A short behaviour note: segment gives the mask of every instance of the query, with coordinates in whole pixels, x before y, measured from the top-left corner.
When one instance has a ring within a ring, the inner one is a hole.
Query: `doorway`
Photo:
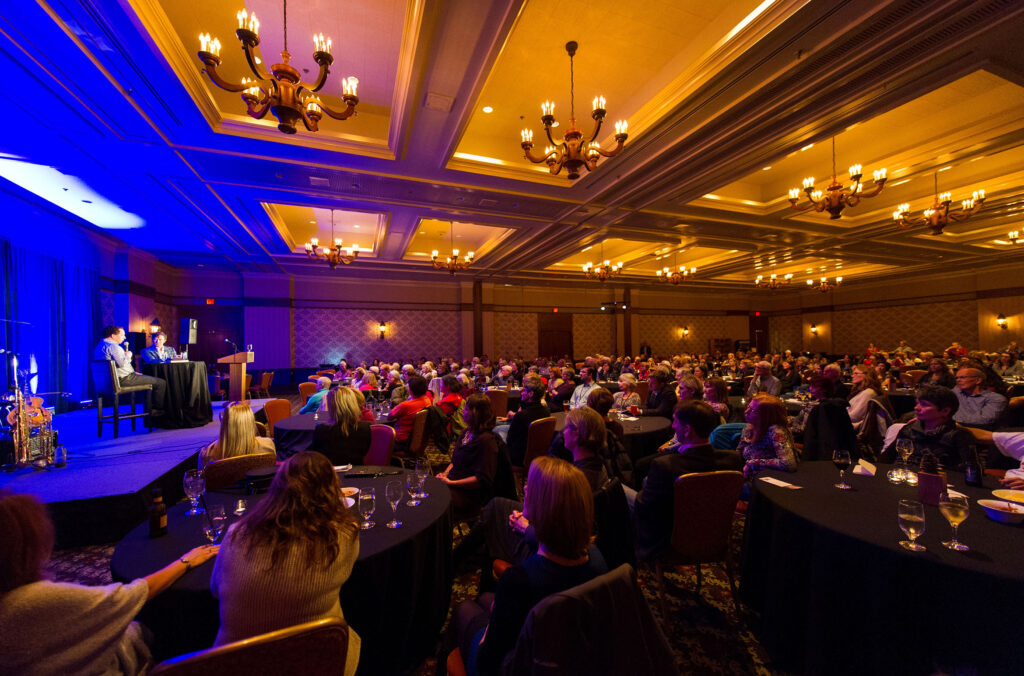
[[[538,313],[538,356],[560,358],[566,355],[573,358],[572,314],[552,313]]]

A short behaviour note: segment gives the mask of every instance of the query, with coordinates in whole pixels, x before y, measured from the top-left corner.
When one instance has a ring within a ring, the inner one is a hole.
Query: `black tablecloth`
[[[362,639],[359,674],[387,674],[408,671],[432,653],[449,608],[453,570],[451,561],[452,529],[449,488],[431,477],[426,485],[430,496],[419,507],[398,506],[398,517],[405,525],[399,529],[387,529],[384,524],[393,516],[384,496],[388,480],[405,480],[400,475],[361,479],[342,479],[343,485],[360,488],[373,487],[376,493],[375,529],[360,531],[360,554],[349,579],[342,587],[340,597],[345,619]],[[154,656],[161,660],[182,653],[211,647],[219,626],[218,603],[209,590],[213,560],[187,573],[144,608],[139,618],[155,633]],[[110,565],[116,581],[129,581],[156,571],[194,547],[207,542],[201,532],[204,516],[186,516],[187,502],[168,509],[168,536],[152,540],[148,538],[148,523],[136,528],[117,545]],[[207,504],[224,504],[231,524],[239,518],[232,514],[235,499],[246,497],[251,508],[265,496],[242,496],[224,493],[206,493]],[[352,472],[364,469],[392,471],[396,468],[356,468]]]
[[[302,450],[307,450],[312,446],[315,428],[317,423],[314,419],[315,413],[292,415],[275,423],[273,437],[277,454],[279,459],[284,459]]]
[[[976,501],[998,486],[992,477],[985,477],[986,489],[964,488],[962,475],[950,474],[951,484],[971,498],[970,517],[960,526],[960,539],[971,547],[970,553],[953,552],[940,544],[952,531],[936,506],[925,505],[926,530],[919,540],[928,550],[921,553],[906,552],[897,543],[905,537],[896,524],[898,499],[917,499],[917,487],[893,486],[884,479],[888,466],[880,466],[877,477],[849,476],[852,492],[834,489],[839,474],[830,462],[806,462],[795,474],[765,473],[803,487],[800,491],[777,488],[755,479],[744,538],[741,594],[745,603],[761,613],[761,640],[778,668],[805,674],[930,674],[939,666],[947,668],[969,665],[980,674],[1024,674],[1024,651],[1021,647],[1019,617],[1024,604],[1024,529],[990,521]]]
[[[638,459],[655,453],[660,445],[669,440],[673,434],[670,420],[660,416],[639,417],[636,421],[621,420],[624,430],[624,446],[631,457],[634,461]],[[551,413],[556,419],[556,431],[561,431],[564,427],[565,411]]]
[[[163,418],[155,418],[153,422],[163,428],[187,428],[203,426],[212,421],[212,413],[211,398],[207,380],[207,371],[205,363],[198,361],[191,362],[148,364],[142,364],[143,374],[164,379],[167,383],[165,410]]]

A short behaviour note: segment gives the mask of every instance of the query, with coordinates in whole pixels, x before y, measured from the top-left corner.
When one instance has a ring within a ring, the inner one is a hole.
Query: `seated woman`
[[[956,381],[954,375],[944,361],[938,358],[932,358],[929,363],[928,368],[928,372],[921,376],[917,385],[938,385],[949,388],[956,387]]]
[[[326,403],[331,422],[316,425],[310,450],[316,451],[323,454],[331,461],[332,465],[361,464],[370,446],[371,440],[370,422],[361,420],[362,410],[358,398],[358,391],[348,387],[340,387],[331,391]]]
[[[763,469],[772,469],[793,472],[798,467],[794,449],[792,435],[788,427],[785,403],[773,395],[757,394],[748,404],[745,414],[747,424],[742,432],[737,450],[743,457],[745,462],[743,473],[746,478],[750,478]]]
[[[54,546],[54,529],[45,507],[32,495],[0,489],[0,621],[0,673],[28,676],[58,674],[135,674],[145,672],[152,664],[141,626],[133,620],[144,604],[167,588],[187,571],[202,564],[218,553],[216,544],[197,547],[157,572],[127,584],[92,586],[54,582],[44,579],[44,569]]]
[[[703,382],[693,375],[689,374],[684,374],[678,378],[676,392],[678,401],[696,400],[703,400],[704,388]]]
[[[929,450],[935,454],[944,468],[961,471],[974,452],[975,440],[970,431],[957,425],[952,418],[959,408],[959,398],[951,389],[927,384],[916,391],[915,419],[901,428],[882,451],[880,462],[891,463],[896,459],[895,442],[899,439],[909,439],[915,449],[909,459],[910,464],[918,463],[924,451]]]
[[[632,373],[624,372],[618,377],[618,383],[620,390],[614,394],[613,409],[621,411],[628,410],[630,406],[635,406],[640,407],[642,404],[639,394],[635,392],[636,382],[636,378]]]
[[[795,434],[802,434],[803,446],[800,459],[805,461],[822,460],[831,460],[832,452],[836,449],[848,449],[854,454],[858,445],[845,400],[834,397],[835,381],[825,376],[817,375],[810,378],[810,392],[812,399],[791,422],[791,431]]]
[[[607,565],[597,548],[590,543],[594,519],[592,492],[582,472],[565,461],[549,457],[541,457],[530,466],[523,515],[531,523],[538,542],[538,550],[521,564],[508,569],[498,581],[496,593],[483,595],[475,601],[464,601],[455,611],[453,624],[468,674],[488,676],[499,673],[503,659],[513,648],[530,610],[545,597],[579,585],[607,572]]]
[[[540,377],[534,374],[528,374],[523,380],[520,409],[514,415],[510,412],[510,421],[506,440],[511,461],[514,466],[522,466],[527,448],[530,424],[535,421],[550,416],[550,412],[543,400],[545,387]]]
[[[265,498],[228,529],[211,577],[211,592],[219,601],[220,626],[214,645],[220,645],[306,622],[333,617],[344,619],[339,597],[341,585],[348,579],[359,552],[358,523],[342,500],[338,478],[326,457],[318,453],[303,451],[291,457],[280,467]],[[360,637],[349,626],[349,642],[344,674],[354,674],[360,651]]]
[[[255,417],[249,404],[245,402],[234,402],[226,405],[221,414],[221,425],[218,439],[200,451],[198,464],[200,469],[214,460],[259,453],[276,452],[273,439],[257,436]]]
[[[376,374],[371,371],[366,373],[365,377],[361,381],[357,389],[361,391],[373,391],[378,389],[378,382]]]
[[[360,420],[373,424],[377,423],[377,418],[366,404],[366,398],[362,390],[353,390],[356,398],[357,403],[360,409]]]
[[[704,393],[703,400],[710,405],[715,412],[721,417],[723,424],[728,421],[731,411],[728,394],[728,386],[722,378],[716,377],[711,377],[704,382]]]
[[[1009,352],[1002,352],[997,362],[992,367],[996,374],[1002,377],[1017,377],[1024,376],[1024,363],[1017,359],[1015,355]]]
[[[565,403],[569,401],[577,385],[575,371],[570,367],[566,366],[561,368],[561,383],[553,388],[549,383],[549,392],[548,403],[551,410],[556,411],[562,410]]]
[[[441,398],[436,402],[441,408],[447,419],[447,431],[450,438],[461,435],[465,428],[461,413],[463,406],[464,399],[462,395],[464,386],[460,380],[453,374],[446,374],[442,379],[440,390]]]
[[[878,406],[877,421],[879,434],[884,436],[885,431],[892,420],[893,413],[876,372],[871,366],[858,365],[853,368],[851,395],[849,401],[849,418],[859,436],[865,428],[870,402],[876,402]]]
[[[452,494],[452,504],[457,513],[467,514],[477,510],[493,497],[493,490],[498,464],[498,446],[493,430],[495,419],[489,398],[482,394],[474,394],[467,399],[463,415],[466,429],[458,441],[450,465],[436,477],[448,485]]]
[[[781,368],[778,377],[780,384],[780,392],[783,393],[795,391],[802,383],[802,375],[793,362],[789,360],[784,360],[781,364]]]

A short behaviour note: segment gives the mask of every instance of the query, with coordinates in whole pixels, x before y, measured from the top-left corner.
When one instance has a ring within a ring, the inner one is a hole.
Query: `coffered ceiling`
[[[267,272],[436,279],[429,252],[475,251],[475,264],[460,275],[502,282],[583,280],[581,265],[606,259],[626,266],[613,285],[656,285],[656,270],[696,267],[695,277],[678,288],[711,291],[747,289],[757,274],[794,274],[794,292],[812,277],[843,275],[845,284],[930,272],[1022,263],[1024,246],[1009,244],[1005,233],[1024,227],[1024,56],[1016,46],[1024,26],[1024,4],[1013,0],[767,0],[622,2],[549,0],[453,0],[293,1],[288,8],[288,46],[293,64],[308,82],[316,78],[311,33],[331,36],[335,61],[321,97],[340,110],[341,76],[360,78],[358,115],[344,121],[321,119],[319,133],[280,134],[273,117],[251,120],[240,97],[213,86],[196,56],[200,31],[221,39],[222,76],[233,82],[244,76],[245,59],[233,32],[241,2],[188,3],[169,0],[43,0],[0,7],[0,54],[20,131],[2,139],[4,191],[32,191],[43,205],[49,197],[25,184],[27,175],[67,176],[136,219],[140,227],[104,230],[102,218],[80,222],[180,267]],[[569,119],[569,39],[579,42],[574,68],[576,114],[582,130],[589,133],[591,98],[604,95],[609,117],[596,139],[609,149],[614,120],[628,120],[630,137],[623,152],[572,182],[522,158],[519,131],[528,127],[544,147],[539,102],[553,100],[561,133]],[[889,181],[879,195],[846,210],[841,219],[791,209],[786,192],[811,176],[820,190],[831,180],[834,136],[838,179],[847,181],[847,166],[862,164],[869,190],[871,170],[886,167]],[[933,202],[936,182],[956,203],[982,188],[988,197],[980,213],[934,237],[925,229],[897,230],[891,213],[903,202],[917,215]],[[278,0],[245,0],[245,9],[260,16],[260,59],[276,64],[285,39]],[[332,271],[303,253],[309,237],[330,241],[332,208],[335,236],[360,246],[359,261]]]

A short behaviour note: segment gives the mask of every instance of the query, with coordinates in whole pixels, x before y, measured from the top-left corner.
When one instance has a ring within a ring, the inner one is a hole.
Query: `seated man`
[[[671,534],[674,516],[674,482],[680,475],[711,471],[717,469],[713,447],[708,442],[708,438],[719,422],[719,417],[707,403],[696,400],[688,400],[678,404],[673,414],[673,426],[676,444],[673,451],[661,454],[652,461],[644,484],[635,501],[635,515],[637,523],[637,555],[643,559],[648,559],[666,547]]]
[[[671,419],[677,400],[677,396],[670,384],[670,373],[667,368],[660,366],[652,371],[649,378],[649,391],[646,403],[641,412],[642,416],[659,416]]]
[[[409,391],[409,398],[392,409],[388,417],[389,422],[396,430],[396,446],[408,447],[413,427],[415,415],[432,404],[432,400],[428,393],[428,382],[421,376],[414,374],[409,376],[406,385]]]
[[[317,391],[309,397],[306,403],[299,411],[300,414],[314,413],[320,408],[325,396],[328,392],[332,384],[332,380],[327,377],[321,377],[316,380],[317,386]]]
[[[122,327],[108,326],[103,329],[103,338],[95,348],[93,356],[93,360],[109,360],[115,363],[118,380],[121,386],[152,385],[151,413],[154,417],[163,415],[165,405],[167,384],[164,379],[143,375],[135,372],[132,366],[132,353],[121,346],[125,341],[125,332]]]
[[[822,375],[831,380],[833,384],[833,397],[845,400],[849,399],[850,389],[846,384],[841,381],[843,368],[837,363],[830,363],[823,368]]]
[[[771,364],[766,361],[760,361],[755,365],[754,376],[748,386],[746,392],[746,397],[753,398],[756,394],[765,393],[775,396],[779,396],[781,389],[781,384],[778,378],[771,375]]]
[[[919,462],[924,451],[929,449],[947,470],[963,471],[964,466],[973,456],[975,440],[969,431],[956,425],[953,418],[959,407],[959,398],[948,388],[935,385],[926,385],[918,388],[914,421],[902,426],[895,435],[886,434],[886,444],[880,458],[882,463],[892,463],[897,456],[894,442],[899,439],[909,439],[915,448],[910,458],[911,464]]]
[[[142,349],[141,356],[144,362],[148,364],[161,363],[167,363],[176,358],[177,356],[173,348],[165,345],[166,339],[166,334],[162,331],[158,331],[152,335],[152,346]]]
[[[497,387],[508,387],[514,380],[512,367],[508,365],[504,365],[499,368],[497,375],[491,380],[491,385]]]
[[[956,373],[956,379],[957,387],[953,390],[959,401],[959,409],[955,412],[954,420],[963,425],[991,429],[1007,405],[1007,398],[984,387],[985,375],[981,370],[969,367],[959,369]]]
[[[587,397],[597,386],[594,380],[594,367],[590,366],[585,366],[580,369],[579,375],[581,383],[574,390],[570,398],[570,410],[574,410],[582,407],[586,405]]]

